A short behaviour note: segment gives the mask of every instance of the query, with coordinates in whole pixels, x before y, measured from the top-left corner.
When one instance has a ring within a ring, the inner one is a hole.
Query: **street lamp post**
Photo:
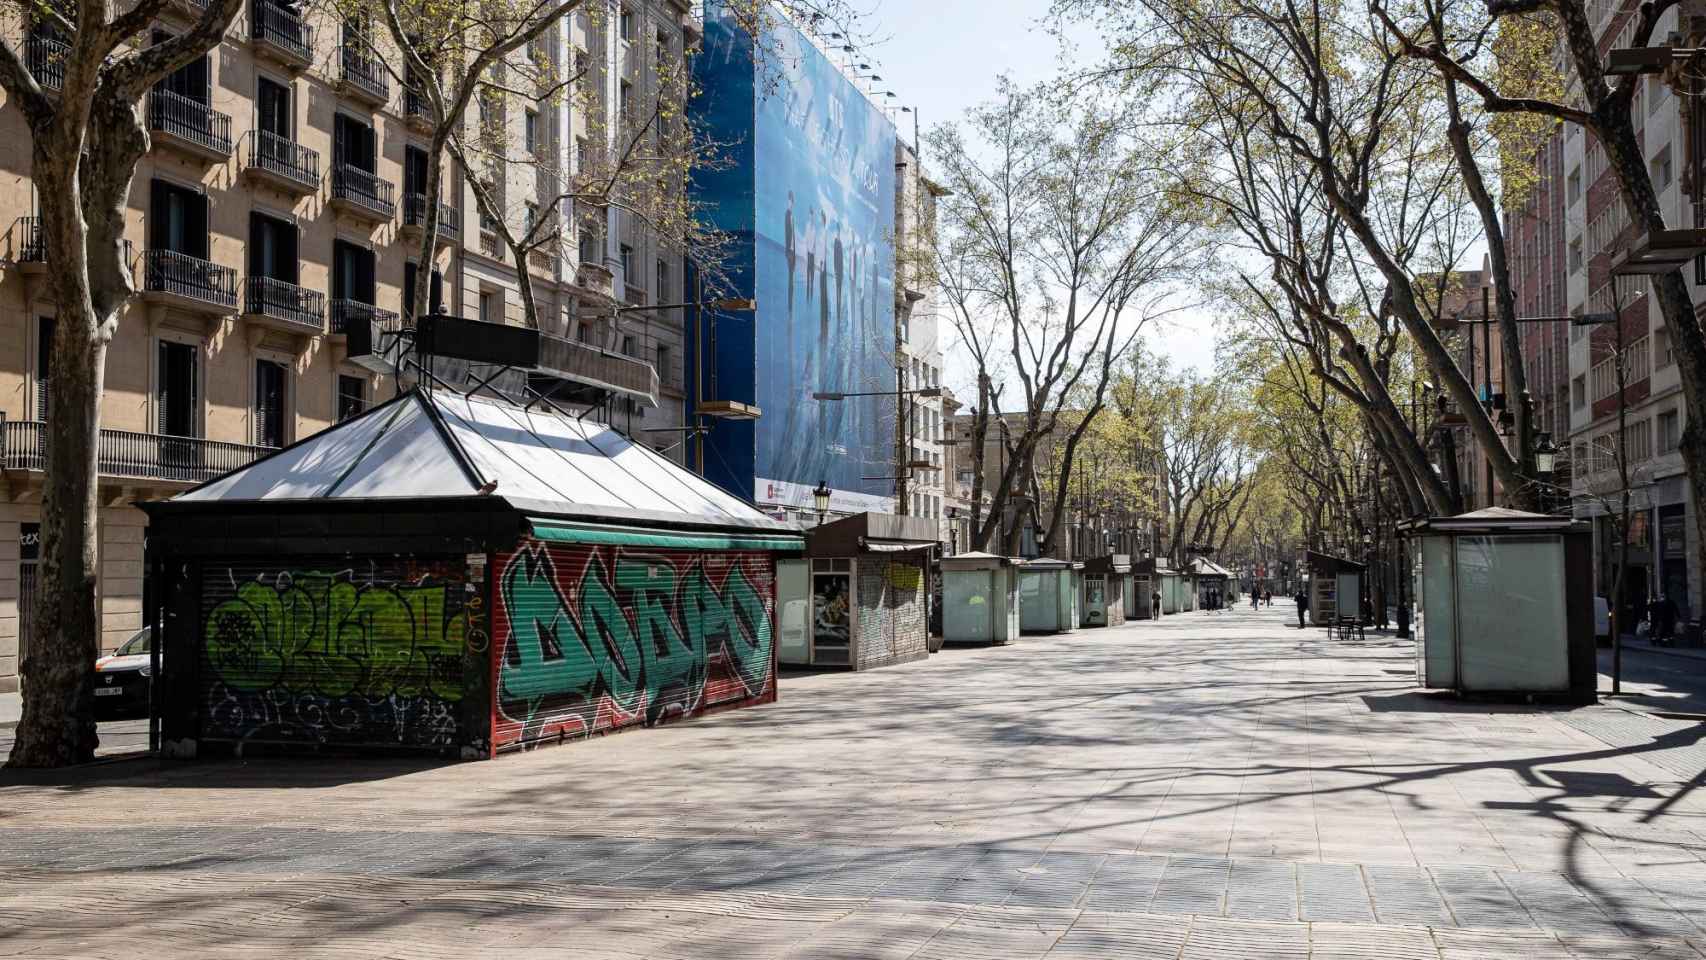
[[[910,460],[911,438],[907,429],[911,419],[911,398],[939,398],[943,395],[940,386],[912,389],[900,389],[884,391],[816,391],[811,395],[816,402],[839,402],[850,398],[873,397],[895,397],[897,407],[896,470],[893,477],[865,477],[861,479],[874,480],[888,479],[896,484],[897,515],[909,515],[908,485],[914,469],[935,469],[934,463]]]
[[[829,509],[831,492],[827,485],[826,480],[820,480],[820,484],[813,490],[814,505],[819,525],[822,525]]]

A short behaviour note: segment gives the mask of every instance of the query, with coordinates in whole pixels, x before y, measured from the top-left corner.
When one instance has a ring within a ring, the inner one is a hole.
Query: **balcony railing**
[[[424,194],[415,193],[407,195],[404,220],[404,226],[424,227],[427,219],[428,197]],[[453,240],[460,235],[459,212],[447,204],[440,202],[438,206],[438,218],[437,231],[440,237]]]
[[[325,301],[324,294],[295,284],[269,277],[252,277],[246,280],[244,314],[254,316],[262,316],[281,321],[310,333],[321,333],[324,325]]]
[[[311,190],[318,186],[320,178],[318,152],[269,131],[255,130],[245,136],[246,146],[243,162],[245,167],[261,170],[291,181]]]
[[[394,185],[363,169],[344,163],[333,167],[332,196],[334,200],[348,201],[386,219],[393,217],[396,211]]]
[[[272,451],[259,447],[195,438],[102,429],[98,441],[98,469],[102,476],[153,479],[183,482],[205,481],[246,465]],[[42,421],[5,421],[0,432],[0,462],[5,469],[42,472],[46,468],[48,431]]]
[[[232,152],[231,121],[229,115],[213,110],[205,104],[172,91],[156,89],[149,94],[149,130],[174,136],[218,154],[227,156]]]
[[[331,302],[331,333],[335,335],[343,335],[348,333],[351,326],[367,322],[378,322],[383,328],[391,329],[399,326],[400,316],[395,312],[378,308],[365,302],[348,299],[336,299]]]
[[[29,71],[44,90],[57,91],[63,87],[66,57],[71,49],[67,43],[46,35],[32,34],[27,41],[26,56]]]
[[[18,217],[13,239],[13,255],[17,263],[45,263],[46,257],[44,236],[42,232],[42,219],[36,216]]]
[[[415,90],[409,90],[405,92],[404,105],[404,119],[432,123],[432,115],[427,99]]]
[[[295,13],[269,0],[260,0],[255,6],[255,18],[254,39],[277,50],[291,59],[306,62],[312,60],[312,29]]]
[[[377,60],[365,54],[346,40],[341,49],[341,79],[347,84],[381,102],[389,100],[389,76],[384,66]]]
[[[144,253],[144,290],[178,296],[222,307],[236,308],[236,273],[234,269],[171,250],[151,249]]]

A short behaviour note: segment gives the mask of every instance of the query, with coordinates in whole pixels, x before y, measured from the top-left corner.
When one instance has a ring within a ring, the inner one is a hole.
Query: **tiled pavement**
[[[35,786],[0,774],[0,956],[211,956],[713,958],[1301,958],[1706,957],[1706,802],[1693,791],[1706,768],[1698,725],[1664,705],[1696,697],[1706,678],[1629,659],[1639,713],[1611,704],[1571,711],[1464,704],[1415,691],[1410,647],[1385,638],[1344,644],[1284,625],[1285,605],[1257,614],[1190,615],[984,650],[949,650],[924,662],[858,675],[784,676],[779,704],[472,765],[361,758],[179,765],[122,762]]]

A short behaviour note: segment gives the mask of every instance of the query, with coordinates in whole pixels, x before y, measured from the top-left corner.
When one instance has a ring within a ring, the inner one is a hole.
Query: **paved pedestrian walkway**
[[[0,773],[0,956],[702,958],[1170,958],[1706,958],[1706,754],[1699,725],[1664,705],[1706,685],[1684,673],[1646,675],[1643,655],[1628,656],[1632,702],[1569,710],[1461,703],[1414,689],[1414,648],[1386,636],[1345,643],[1289,624],[1287,606],[1182,616],[983,649],[950,649],[921,662],[863,674],[784,675],[780,703],[472,765],[361,757],[172,765],[128,761],[34,782]]]

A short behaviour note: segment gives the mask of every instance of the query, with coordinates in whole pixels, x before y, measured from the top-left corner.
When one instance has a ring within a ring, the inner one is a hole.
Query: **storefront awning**
[[[598,545],[646,546],[666,548],[712,550],[752,550],[798,552],[804,550],[804,538],[798,536],[733,533],[690,532],[617,526],[570,523],[545,518],[529,517],[528,522],[535,537],[545,541]]]
[[[851,557],[862,552],[896,553],[930,549],[937,546],[939,529],[936,522],[928,518],[865,512],[836,520],[811,529],[807,534],[807,553],[813,557]]]
[[[936,546],[936,542],[906,542],[876,541],[864,540],[862,544],[863,549],[870,552],[887,553],[900,553],[924,550],[928,550]]]

